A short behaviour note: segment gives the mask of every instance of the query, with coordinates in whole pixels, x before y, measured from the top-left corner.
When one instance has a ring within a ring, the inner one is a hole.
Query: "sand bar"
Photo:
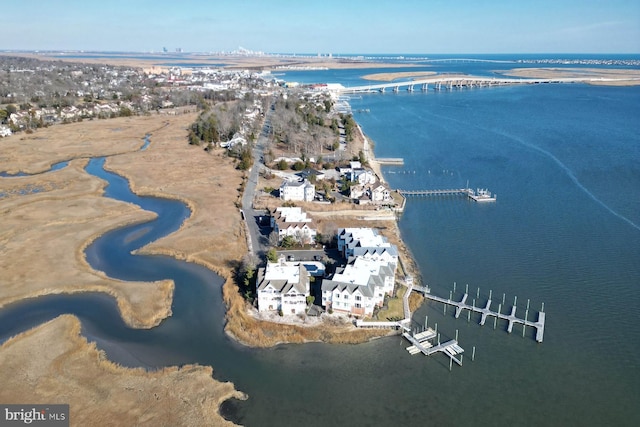
[[[432,77],[438,74],[436,72],[428,71],[417,71],[413,72],[394,72],[368,74],[361,77],[366,80],[391,82],[397,79],[412,79]]]
[[[550,79],[557,78],[585,78],[604,79],[599,81],[595,80],[586,83],[597,85],[629,86],[636,85],[640,85],[640,70],[636,69],[613,69],[591,68],[516,68],[516,69],[497,71],[495,72],[509,77]]]

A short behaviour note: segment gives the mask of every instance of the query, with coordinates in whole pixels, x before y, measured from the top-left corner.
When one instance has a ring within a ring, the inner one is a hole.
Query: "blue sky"
[[[165,46],[171,51],[180,46],[185,51],[230,51],[240,47],[267,52],[322,53],[640,53],[640,0],[327,0],[320,1],[298,0],[101,0],[6,0],[0,8],[0,50],[65,50],[159,51]]]

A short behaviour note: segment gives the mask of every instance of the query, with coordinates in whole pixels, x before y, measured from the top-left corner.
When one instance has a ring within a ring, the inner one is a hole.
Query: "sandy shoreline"
[[[381,73],[367,74],[362,76],[361,78],[366,80],[377,81],[390,82],[397,79],[407,79],[422,78],[433,77],[437,75],[437,72],[429,71],[416,71],[414,72],[411,71],[407,72],[397,72],[389,73],[391,72]]]
[[[640,70],[620,69],[588,68],[553,68],[542,67],[538,68],[519,68],[508,70],[495,71],[498,73],[510,77],[551,79],[556,78],[593,78],[594,80],[585,83],[596,85],[629,86],[640,85]]]
[[[622,86],[627,86],[640,85],[640,70],[618,69],[590,68],[516,68],[509,70],[495,70],[496,75],[501,75],[507,77],[527,78],[536,79],[553,79],[557,78],[570,79],[592,79],[583,83],[595,85]],[[410,72],[392,72],[369,74],[361,76],[365,80],[385,82],[392,82],[396,80],[400,80],[405,81],[410,80],[436,78],[445,78],[454,80],[458,78],[482,78],[477,76],[453,73],[451,74],[422,71]]]

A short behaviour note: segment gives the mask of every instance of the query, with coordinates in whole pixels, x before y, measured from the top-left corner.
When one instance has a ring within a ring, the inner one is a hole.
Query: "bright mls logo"
[[[64,404],[48,405],[6,405],[0,404],[0,427],[8,426],[31,425],[42,427],[69,427],[69,405]]]

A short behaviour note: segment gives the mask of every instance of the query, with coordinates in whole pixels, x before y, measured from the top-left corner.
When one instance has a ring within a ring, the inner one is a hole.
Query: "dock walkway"
[[[480,189],[474,190],[470,188],[462,188],[460,189],[444,189],[422,190],[409,190],[397,189],[396,191],[400,194],[406,197],[411,196],[446,196],[453,195],[451,196],[462,195],[477,202],[495,202],[497,198],[495,194],[493,196],[487,189]]]
[[[511,333],[515,323],[523,324],[523,327],[529,326],[536,329],[536,341],[540,343],[543,341],[545,324],[545,313],[542,311],[538,312],[538,320],[535,322],[527,320],[528,314],[528,308],[525,312],[525,318],[523,319],[516,316],[516,306],[512,306],[510,314],[505,314],[501,313],[501,308],[502,304],[499,305],[498,311],[494,311],[490,309],[492,299],[488,299],[484,307],[476,307],[475,304],[470,305],[466,303],[468,296],[466,292],[460,301],[456,301],[440,297],[425,292],[425,298],[435,301],[450,305],[455,307],[455,317],[458,319],[463,309],[472,312],[481,313],[480,325],[484,325],[488,316],[493,316],[499,319],[508,320],[507,332]]]
[[[402,334],[412,345],[406,348],[411,355],[422,353],[426,356],[429,356],[438,352],[441,352],[449,357],[453,361],[460,366],[462,366],[462,358],[458,359],[456,356],[464,352],[456,340],[452,340],[434,345],[429,341],[437,336],[437,334],[432,328],[427,328],[425,331],[412,335],[408,331]]]

